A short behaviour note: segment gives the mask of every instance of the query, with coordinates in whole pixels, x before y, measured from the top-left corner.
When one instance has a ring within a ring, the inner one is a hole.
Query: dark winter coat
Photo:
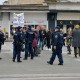
[[[80,29],[74,29],[72,33],[72,46],[75,47],[80,47]]]

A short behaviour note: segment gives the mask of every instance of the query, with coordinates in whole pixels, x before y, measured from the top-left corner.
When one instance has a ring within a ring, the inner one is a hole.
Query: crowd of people
[[[22,49],[25,53],[24,58],[24,60],[27,60],[28,56],[32,57],[30,58],[32,59],[36,56],[38,56],[41,52],[41,50],[43,50],[46,43],[48,45],[46,45],[49,50],[50,50],[51,46],[51,41],[50,34],[51,36],[50,31],[51,30],[47,30],[47,32],[44,26],[39,26],[35,29],[30,26],[28,26],[25,30],[25,32],[20,26],[15,29],[16,30],[14,34],[13,35],[13,41],[14,39],[13,46],[14,50],[13,51],[13,62],[15,62],[16,55],[17,57],[17,62],[21,62],[20,59],[20,55]],[[25,49],[24,47],[25,44]],[[17,54],[18,52],[19,54]]]
[[[53,31],[52,30],[52,34],[50,30],[51,29],[47,29],[47,31],[44,26],[39,26],[35,29],[30,26],[29,25],[25,31],[22,31],[24,30],[20,27],[21,26],[17,27],[15,33],[13,35],[13,41],[14,39],[13,46],[13,61],[14,63],[17,56],[17,62],[23,62],[20,60],[21,54],[22,49],[23,51],[23,45],[25,45],[24,51],[25,53],[23,60],[27,60],[30,55],[31,60],[34,59],[35,56],[38,56],[41,52],[41,50],[44,50],[44,46],[48,47],[47,48],[47,50],[51,50],[51,45],[52,47],[52,51],[53,51],[51,59],[47,63],[52,65],[55,59],[56,55],[58,56],[59,60],[59,65],[63,65],[63,63],[62,50],[64,37],[62,32],[60,31],[60,27],[56,26],[58,27],[55,27]]]
[[[72,30],[71,26],[67,31],[67,33],[64,33],[62,29],[61,30],[59,26],[55,27],[52,31],[49,29],[45,30],[47,29],[43,26],[37,26],[36,29],[34,28],[31,27],[33,26],[29,26],[24,29],[19,26],[15,28],[15,32],[13,32],[13,60],[12,60],[14,63],[17,57],[17,62],[23,62],[20,60],[21,56],[21,52],[24,51],[25,55],[24,53],[24,56],[23,60],[27,60],[29,56],[31,59],[32,60],[41,53],[41,50],[44,50],[44,46],[46,46],[46,50],[52,50],[52,55],[49,61],[46,62],[51,65],[53,64],[57,54],[59,60],[59,64],[57,65],[63,65],[64,61],[63,60],[62,51],[62,47],[65,46],[65,42],[66,42],[68,54],[71,54],[71,46],[75,47],[74,48],[74,57],[77,58],[78,53],[80,58],[80,36],[79,38],[80,32],[80,26],[78,25],[77,24],[73,30]],[[5,40],[3,32],[0,29],[0,53],[1,51],[1,45],[4,44],[4,40]]]

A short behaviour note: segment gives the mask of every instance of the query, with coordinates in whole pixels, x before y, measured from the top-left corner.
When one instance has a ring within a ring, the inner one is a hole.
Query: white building
[[[5,4],[4,5],[0,5],[0,27],[4,32],[8,32],[10,37],[10,32],[13,25],[13,14],[16,13],[24,13],[24,23],[25,21],[24,25],[31,25],[35,27],[37,25],[46,25],[44,26],[48,27],[47,14],[49,12],[48,7],[47,5],[40,3],[44,0],[39,0],[41,2],[37,3],[39,2],[33,3],[32,1],[34,0],[31,1],[31,5],[30,3],[26,4],[21,4],[20,5],[21,0],[16,0],[18,1],[20,1],[19,4],[17,4],[15,3],[17,1],[14,2],[14,0],[9,0],[11,2],[9,3],[10,2],[5,2]],[[12,6],[11,1],[13,1],[14,3],[13,5]],[[25,1],[27,0],[23,0],[22,2],[25,3],[23,1],[27,2]],[[35,0],[37,1],[39,1],[37,0]],[[30,1],[28,0],[27,1]]]
[[[47,5],[44,3],[43,4],[44,0],[40,0],[42,1],[38,4],[37,5],[38,1],[39,0],[36,0],[37,2],[33,4],[32,5],[33,1],[32,3],[33,0],[31,0],[31,4],[27,3],[29,4],[20,4],[20,3],[12,5],[11,2],[10,3],[10,5],[7,1],[4,5],[0,5],[0,27],[4,32],[8,32],[10,36],[10,31],[13,25],[13,13],[19,13],[24,12],[25,21],[24,26],[25,24],[28,25],[34,25],[32,26],[41,25],[46,25],[44,26],[52,28],[55,27],[57,25],[58,25],[65,30],[66,33],[67,28],[70,27],[75,28],[73,27],[77,24],[80,24],[80,0],[62,0],[58,2],[48,2]],[[14,0],[10,0],[8,1],[13,1]],[[22,0],[17,0],[20,1]],[[25,0],[23,0],[25,1],[27,1]],[[27,0],[28,1],[30,0]]]
[[[80,0],[58,0],[61,2],[80,2]]]
[[[72,27],[73,29],[76,24],[80,24],[80,0],[62,0],[58,2],[48,2],[48,3],[50,14],[49,16],[52,15],[52,17],[55,16],[54,23],[55,21],[55,26],[58,25],[62,28],[63,28],[66,33],[67,28]],[[50,23],[49,24],[52,24],[53,23],[52,20],[49,19]],[[53,25],[49,25],[51,26]]]

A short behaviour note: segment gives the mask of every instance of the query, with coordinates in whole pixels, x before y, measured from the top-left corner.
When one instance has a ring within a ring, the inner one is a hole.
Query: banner
[[[24,13],[16,14],[15,12],[13,15],[13,25],[14,27],[18,27],[19,26],[24,27]]]

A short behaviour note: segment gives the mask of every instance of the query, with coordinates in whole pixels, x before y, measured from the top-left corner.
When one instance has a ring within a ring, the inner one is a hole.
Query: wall
[[[45,23],[47,20],[47,12],[25,12],[24,14],[25,22],[32,22],[30,23],[35,22],[39,22],[37,23],[44,21]],[[10,13],[10,24],[12,24],[13,18],[13,13]],[[46,23],[46,24],[47,24],[48,23]]]
[[[17,4],[43,4],[44,0],[34,0],[36,1],[32,0],[7,0],[10,2],[8,3],[12,5]]]
[[[41,4],[45,1],[43,0],[34,0],[36,1],[32,0],[19,0],[19,4]]]
[[[60,12],[57,14],[57,20],[80,20],[80,13],[72,13],[62,12],[64,13]]]
[[[48,28],[47,14],[47,12],[28,12],[26,13],[25,11],[24,15],[25,19],[26,22],[30,22],[28,21],[33,22],[35,21],[37,23],[44,21],[45,22],[44,25],[45,23]],[[0,25],[2,30],[4,31],[4,28],[6,28],[6,32],[8,32],[10,37],[10,25],[12,25],[13,17],[13,13],[10,13],[10,16],[9,13],[6,12],[2,14],[2,20],[0,20]]]
[[[80,2],[80,0],[59,0],[62,2],[69,2],[67,1],[72,2]]]
[[[17,4],[18,2],[18,0],[8,0],[8,3],[11,5]]]
[[[28,13],[24,13],[25,15],[25,20],[30,21],[46,21],[47,19],[47,13],[41,12],[43,13],[39,12],[34,13],[36,12],[34,12],[30,13],[32,12]]]
[[[54,10],[80,10],[80,2],[77,3],[73,2],[74,3],[70,2],[61,2],[59,3],[55,3],[49,4],[49,9]]]
[[[9,37],[10,35],[10,24],[9,17],[9,13],[5,13],[7,12],[3,13],[2,22],[2,28],[3,32],[5,27],[6,31],[7,32],[9,33]]]

